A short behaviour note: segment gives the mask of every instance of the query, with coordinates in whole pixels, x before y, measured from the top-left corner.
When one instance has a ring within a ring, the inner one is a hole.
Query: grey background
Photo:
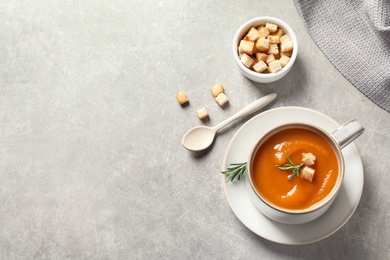
[[[0,259],[288,259],[390,259],[389,195],[390,114],[371,102],[344,78],[327,60],[309,36],[292,1],[123,1],[1,0],[0,8]],[[319,242],[302,246],[279,245],[252,234],[235,216],[228,205],[221,186],[220,166],[229,141],[245,120],[238,121],[221,131],[212,148],[200,155],[187,152],[181,145],[181,137],[191,127],[204,124],[195,115],[196,109],[206,106],[211,118],[205,125],[214,125],[258,98],[273,92],[278,93],[278,100],[268,107],[303,106],[322,112],[340,123],[355,118],[365,126],[366,132],[355,142],[364,164],[365,182],[361,201],[354,215],[338,232]],[[235,32],[246,20],[263,15],[269,15],[281,18],[293,27],[298,37],[300,50],[296,64],[285,78],[273,84],[256,84],[243,77],[233,60],[231,46]],[[208,88],[219,82],[224,85],[231,104],[223,110],[213,100]],[[190,105],[183,108],[176,102],[175,93],[185,90],[189,95]]]

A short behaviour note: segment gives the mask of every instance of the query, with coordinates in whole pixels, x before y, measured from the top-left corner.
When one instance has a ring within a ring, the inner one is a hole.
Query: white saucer
[[[291,225],[283,224],[270,220],[259,212],[252,204],[246,189],[245,180],[243,180],[226,183],[226,176],[222,174],[222,184],[230,207],[238,218],[245,226],[258,235],[264,238],[278,243],[294,245],[312,243],[328,237],[342,227],[348,220],[354,212],[360,200],[363,188],[364,178],[362,162],[354,143],[351,143],[342,150],[345,161],[345,174],[341,190],[333,204],[326,213],[319,218],[309,223],[298,225]],[[251,148],[260,137],[264,133],[271,128],[282,123],[295,121],[306,122],[322,127],[325,130],[331,132],[339,126],[334,120],[316,111],[310,109],[298,107],[281,107],[266,111],[254,117],[243,125],[235,134],[229,144],[224,157],[221,170],[225,170],[231,163],[246,162]]]

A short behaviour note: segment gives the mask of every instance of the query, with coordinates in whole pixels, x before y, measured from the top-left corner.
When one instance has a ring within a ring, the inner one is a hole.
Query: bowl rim
[[[345,170],[345,163],[343,154],[341,149],[336,139],[332,135],[332,134],[321,128],[313,124],[302,122],[289,122],[275,127],[269,130],[260,137],[252,148],[247,161],[248,162],[247,169],[248,180],[251,189],[259,200],[260,201],[270,208],[275,210],[281,213],[293,215],[302,215],[314,212],[323,208],[329,204],[333,202],[336,197],[341,189],[342,183],[344,178]],[[330,144],[333,148],[335,153],[338,158],[339,162],[339,168],[338,177],[337,181],[332,189],[328,195],[320,201],[312,205],[308,208],[295,210],[283,208],[272,203],[263,198],[255,186],[252,177],[252,172],[251,168],[254,156],[255,156],[261,144],[273,135],[280,131],[289,128],[303,128],[311,130],[323,135],[324,138],[328,140]]]
[[[282,20],[278,18],[270,16],[262,16],[254,18],[247,21],[238,28],[233,39],[233,54],[236,61],[239,67],[247,73],[254,77],[269,79],[276,77],[280,74],[284,72],[288,72],[291,68],[297,57],[298,51],[298,43],[296,35],[292,28],[288,24]],[[282,28],[290,37],[293,42],[293,46],[294,48],[290,60],[285,67],[284,66],[281,70],[274,73],[261,73],[253,71],[244,66],[239,58],[238,53],[238,46],[239,42],[243,37],[244,33],[246,33],[253,26],[258,26],[267,22],[271,22],[276,24]]]

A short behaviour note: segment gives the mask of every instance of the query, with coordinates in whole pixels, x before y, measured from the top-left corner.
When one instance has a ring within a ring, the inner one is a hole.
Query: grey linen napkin
[[[294,0],[295,5],[305,24],[311,36],[321,50],[330,61],[340,72],[352,84],[377,105],[390,112],[390,0],[331,0],[327,1],[305,0]]]

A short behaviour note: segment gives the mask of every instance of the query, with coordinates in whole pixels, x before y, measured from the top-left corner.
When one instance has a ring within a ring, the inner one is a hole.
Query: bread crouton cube
[[[220,107],[221,107],[227,103],[229,101],[227,97],[224,93],[220,93],[216,98],[215,96],[215,100]]]
[[[268,67],[266,63],[262,60],[260,60],[260,61],[256,63],[253,67],[253,69],[257,72],[261,72],[265,71]]]
[[[254,61],[250,56],[245,53],[242,53],[244,54],[240,57],[242,58],[240,59],[243,64],[248,68],[250,68],[252,65]]]
[[[281,57],[284,56],[291,57],[292,55],[292,51],[287,51],[289,52],[281,52]]]
[[[273,36],[279,36],[280,39],[284,34],[285,34],[283,29],[279,28],[278,28],[276,32],[271,34]]]
[[[263,28],[262,26],[259,30],[258,28],[259,38],[262,37],[266,38],[269,34],[269,33],[268,29],[263,26]]]
[[[276,60],[275,56],[272,54],[268,54],[270,55],[267,55],[266,63],[268,64]]]
[[[273,23],[267,22],[265,27],[266,27],[269,32],[271,33],[275,33],[277,31],[278,27],[277,25]]]
[[[281,43],[281,52],[288,52],[293,50],[293,45],[292,41],[285,41]]]
[[[314,165],[316,158],[316,156],[309,152],[310,153],[302,153],[302,161],[305,165],[309,166]]]
[[[217,84],[210,88],[210,90],[214,98],[218,96],[219,94],[224,92],[224,89],[222,84],[221,83],[217,83]]]
[[[281,37],[280,38],[280,42],[291,41],[290,37],[286,34]]]
[[[196,111],[196,113],[199,119],[202,119],[200,120],[204,119],[209,116],[206,108],[204,107]]]
[[[268,66],[268,71],[272,73],[274,73],[282,69],[282,68],[281,64],[279,60],[275,60],[275,61],[269,63]]]
[[[270,44],[272,43],[269,44],[268,54],[277,54],[279,53],[279,49],[278,44],[274,43]]]
[[[264,53],[256,53],[256,58],[259,62],[260,60],[266,62],[267,58],[268,55]]]
[[[239,53],[246,53],[250,55],[252,55],[253,54],[254,42],[251,41],[241,40],[239,46],[238,51],[239,49]]]
[[[255,42],[260,36],[260,35],[257,29],[253,27],[251,27],[251,28],[247,34],[244,39],[248,41],[250,41]]]
[[[290,60],[290,57],[286,56],[283,56],[279,59],[282,66],[283,67],[285,67]]]
[[[255,44],[255,48],[261,52],[265,52],[268,51],[269,47],[269,43],[268,39],[264,38],[266,37],[262,37],[258,39]]]
[[[315,170],[307,166],[305,166],[302,170],[299,176],[300,177],[309,181],[312,182],[315,172]]]
[[[270,44],[274,44],[272,43],[279,44],[280,42],[280,38],[279,36],[275,36],[269,35],[268,38]]]
[[[183,92],[180,92],[176,94],[176,98],[179,104],[182,105],[186,104],[189,100],[188,99],[186,92],[182,91]]]

